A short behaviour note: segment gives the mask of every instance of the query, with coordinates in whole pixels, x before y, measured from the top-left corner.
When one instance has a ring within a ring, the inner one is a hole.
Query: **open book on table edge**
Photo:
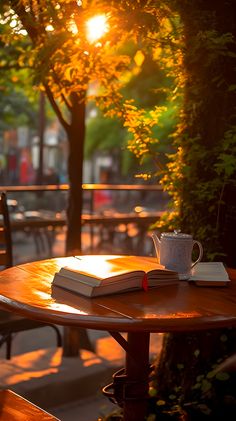
[[[193,267],[191,275],[188,281],[197,285],[198,286],[225,286],[229,285],[231,281],[225,268],[224,264],[221,262],[199,262]]]
[[[130,290],[145,290],[150,287],[177,284],[179,281],[177,272],[167,270],[162,266],[158,264],[154,258],[143,257],[139,256],[103,255],[90,255],[88,256],[76,256],[70,259],[72,263],[62,268],[54,275],[53,284],[68,290],[90,297],[126,292]]]

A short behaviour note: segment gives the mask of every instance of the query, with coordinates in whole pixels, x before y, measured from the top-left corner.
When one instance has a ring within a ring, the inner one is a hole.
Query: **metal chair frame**
[[[34,329],[41,328],[47,326],[51,327],[55,331],[57,340],[57,346],[60,347],[62,346],[62,339],[61,334],[59,329],[56,325],[50,324],[46,324],[42,322],[25,318],[14,313],[9,312],[5,310],[0,309],[0,347],[6,342],[6,358],[9,359],[11,358],[11,354],[13,334],[24,331]],[[1,247],[0,252],[0,265],[4,268],[10,268],[13,264],[12,240],[11,231],[11,226],[7,201],[6,193],[2,192],[0,196],[0,216],[2,216],[2,221],[0,221],[0,243]]]

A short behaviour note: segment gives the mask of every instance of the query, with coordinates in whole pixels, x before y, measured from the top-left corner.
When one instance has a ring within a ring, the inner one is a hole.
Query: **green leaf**
[[[179,370],[183,370],[184,368],[184,364],[179,364],[181,363],[177,364],[178,371]]]
[[[155,397],[157,394],[157,390],[155,388],[151,387],[149,389],[149,393],[150,397]]]
[[[208,380],[204,379],[202,382],[202,386],[201,386],[203,394],[204,393],[205,393],[209,391],[212,387],[211,381],[210,383]]]
[[[208,372],[206,377],[209,379],[216,377],[215,376],[215,371],[213,370],[209,372]]]
[[[220,337],[220,341],[222,342],[226,342],[228,339],[227,335],[226,334],[222,334]]]
[[[216,374],[216,379],[221,381],[225,381],[229,380],[230,376],[228,373],[224,372],[220,372]]]
[[[200,350],[198,349],[194,351],[194,356],[197,358],[199,356],[200,352]]]
[[[156,403],[157,406],[163,406],[167,403],[163,400],[158,400]]]

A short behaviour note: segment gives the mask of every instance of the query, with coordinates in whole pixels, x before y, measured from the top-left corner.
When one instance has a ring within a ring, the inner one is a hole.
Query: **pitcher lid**
[[[165,232],[161,234],[161,238],[177,239],[182,240],[180,239],[187,240],[192,240],[192,235],[190,234],[181,233],[180,230],[176,230],[173,232]]]

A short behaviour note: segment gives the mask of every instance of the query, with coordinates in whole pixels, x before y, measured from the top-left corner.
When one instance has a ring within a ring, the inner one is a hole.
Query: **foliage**
[[[130,57],[121,53],[117,54],[118,48],[131,38],[137,42],[139,36],[144,35],[145,25],[148,21],[150,34],[154,29],[157,22],[157,12],[152,1],[132,2],[132,8],[127,1],[118,2],[90,0],[86,1],[56,0],[51,0],[47,2],[20,0],[2,0],[0,8],[1,18],[1,40],[5,57],[1,62],[2,68],[8,69],[13,67],[22,68],[28,68],[33,78],[33,83],[45,91],[54,110],[67,135],[69,144],[68,171],[70,189],[68,211],[69,224],[67,234],[67,251],[74,252],[80,252],[80,240],[81,222],[79,217],[82,207],[82,167],[85,133],[85,101],[96,96],[99,102],[106,97],[106,104],[122,102],[122,96],[119,90],[122,85],[122,76],[125,71],[129,71]],[[88,19],[98,14],[102,14],[108,17],[111,30],[103,34],[99,41],[91,42],[86,34],[86,23]],[[91,87],[96,87],[95,91],[91,93]]]
[[[189,421],[209,420],[213,421],[222,420],[225,414],[227,419],[232,420],[235,413],[236,403],[235,387],[236,377],[234,371],[223,371],[228,365],[224,364],[228,357],[234,353],[235,347],[235,329],[218,329],[206,331],[177,333],[165,336],[164,343],[164,354],[159,358],[159,362],[155,371],[149,392],[150,397],[149,414],[153,416],[153,420],[158,419],[160,413],[169,411],[170,413],[178,410],[180,415],[182,410],[187,413]]]
[[[136,139],[132,129],[135,120],[134,107],[137,110],[143,107],[143,119],[140,115],[143,127],[148,127],[153,129],[149,131],[152,137],[150,144],[151,153],[146,154],[142,154],[141,165],[141,173],[146,175],[156,173],[156,165],[158,155],[163,163],[166,161],[166,153],[171,150],[171,140],[169,136],[173,129],[175,122],[175,111],[172,105],[168,103],[167,92],[171,83],[171,78],[166,75],[161,69],[157,62],[153,60],[151,52],[143,45],[137,45],[131,41],[126,43],[120,48],[118,53],[126,54],[130,59],[130,66],[122,76],[122,84],[121,91],[123,99],[120,107],[116,112],[122,114],[123,128],[122,123],[117,120],[115,115],[113,119],[102,117],[101,113],[95,118],[88,118],[87,123],[85,153],[88,157],[95,150],[101,149],[111,151],[118,147],[120,149],[121,171],[123,176],[128,174],[133,177],[136,172],[137,178],[140,171],[140,164],[137,157],[134,157],[133,151]],[[152,108],[159,104],[159,111],[158,120],[153,118],[147,119],[148,115],[153,113]],[[149,143],[144,131],[140,131],[138,127],[140,142]],[[129,97],[133,99],[133,110],[129,112],[127,105]],[[126,98],[127,102],[124,106],[124,99]]]
[[[90,98],[94,100],[106,116],[120,118],[129,133],[129,148],[141,161],[141,169],[148,157],[156,164],[155,175],[159,177],[164,188],[172,198],[172,209],[161,223],[161,230],[174,226],[190,232],[203,243],[207,258],[215,259],[225,251],[221,249],[219,217],[224,188],[235,177],[235,161],[235,25],[230,6],[232,1],[203,2],[199,0],[127,1],[73,1],[50,0],[40,8],[40,1],[4,0],[1,4],[1,12],[4,16],[4,32],[1,38],[5,51],[14,50],[14,54],[8,55],[8,65],[26,66],[33,71],[34,83],[39,84],[45,90],[52,105],[68,136],[71,152],[68,163],[70,184],[74,186],[81,182],[81,164],[75,172],[71,163],[77,157],[82,160],[85,129],[83,104]],[[157,89],[153,92],[163,102],[153,107],[156,100],[153,94],[153,104],[141,104],[137,99],[123,96],[125,84],[132,90],[132,83],[141,77],[141,70],[148,73],[148,62],[153,69],[157,65],[167,81],[161,92]],[[111,29],[97,43],[90,43],[86,36],[86,20],[96,13],[104,13],[108,16]],[[162,116],[172,110],[178,115],[176,130],[160,135]],[[166,157],[165,144],[170,153]],[[79,111],[81,119],[75,118]],[[23,33],[23,29],[27,31],[27,38]],[[91,92],[91,85],[97,88]]]
[[[225,416],[227,420],[234,420],[234,418],[236,403],[235,393],[233,393],[235,386],[235,373],[217,372],[215,365],[209,373],[202,373],[198,375],[191,391],[192,395],[192,401],[184,402],[181,392],[181,388],[177,387],[169,393],[168,399],[159,398],[158,391],[155,387],[150,387],[149,393],[150,397],[149,402],[149,408],[147,421],[153,421],[161,419],[175,419],[180,421],[186,419],[192,421],[221,421]]]
[[[5,46],[0,37],[0,90],[1,94],[0,101],[0,130],[6,130],[9,128],[14,128],[20,125],[28,124],[30,126],[34,125],[35,114],[34,99],[32,93],[30,94],[26,80],[29,81],[29,77],[26,70],[17,70],[16,67],[15,56],[17,55],[15,49],[9,46]],[[0,28],[0,35],[4,36],[3,26],[1,23]]]
[[[204,11],[196,3],[190,11],[185,1],[180,8],[185,26],[185,44],[191,41],[191,48],[185,50],[184,66],[181,73],[186,85],[183,107],[181,111],[181,120],[174,135],[174,142],[177,152],[171,155],[166,172],[162,180],[163,186],[172,195],[174,208],[180,213],[176,222],[181,229],[190,231],[199,240],[203,242],[207,258],[212,259],[222,258],[224,251],[221,246],[221,227],[219,223],[219,217],[222,195],[224,188],[234,176],[236,169],[235,128],[235,101],[232,93],[234,89],[232,68],[234,67],[236,46],[235,34],[228,32],[230,25],[220,26],[221,18],[220,13],[224,12],[222,3],[222,10],[215,10],[215,20],[209,16],[210,6]],[[193,16],[195,20],[195,28],[190,28]],[[228,15],[225,22],[230,23]],[[221,107],[223,102],[226,108]]]
[[[13,67],[27,67],[32,70],[35,84],[39,84],[45,89],[54,108],[64,128],[68,130],[68,115],[71,111],[71,95],[75,93],[80,101],[85,101],[85,93],[94,82],[96,86],[96,100],[101,104],[103,109],[109,108],[108,114],[113,115],[118,113],[127,126],[131,124],[131,133],[135,116],[128,102],[123,103],[121,89],[128,83],[128,90],[134,94],[134,84],[142,87],[140,94],[147,92],[145,84],[138,82],[146,80],[150,84],[149,78],[160,79],[161,72],[156,63],[152,59],[147,46],[147,54],[143,52],[146,47],[148,37],[154,37],[158,23],[162,21],[165,15],[163,6],[153,1],[132,2],[132,9],[128,1],[120,2],[118,8],[116,2],[96,1],[73,2],[69,1],[56,1],[52,0],[42,7],[38,8],[38,2],[10,1],[5,0],[2,4],[1,11],[4,16],[2,41],[4,45],[5,61],[2,60],[2,68]],[[85,25],[88,18],[95,13],[107,13],[112,30],[94,45],[88,41],[86,36]],[[142,124],[144,129],[139,135],[139,139],[144,138],[144,142],[148,142],[147,136],[150,131],[147,127],[155,124],[155,113],[150,111],[152,115],[150,119],[145,116]],[[152,92],[153,104],[156,98],[163,98],[165,88],[158,92],[155,85],[156,91]],[[128,53],[125,45],[132,43],[133,55]],[[62,102],[68,111],[64,114],[59,106]],[[142,101],[143,105],[147,105],[150,95]],[[167,82],[166,74],[159,83]],[[10,50],[14,52],[9,62]],[[146,115],[145,110],[140,110],[141,115]],[[95,95],[87,95],[87,99]]]
[[[46,2],[35,0],[3,0],[0,5],[1,23],[1,39],[4,57],[0,64],[1,69],[18,68],[29,68],[34,84],[45,92],[57,116],[67,135],[69,144],[68,173],[70,188],[68,211],[67,251],[73,252],[80,251],[80,236],[81,224],[79,216],[82,208],[82,164],[84,152],[85,126],[85,103],[90,99],[95,100],[107,115],[120,117],[125,126],[129,127],[130,132],[140,145],[149,141],[156,116],[160,114],[160,110],[149,111],[134,109],[135,105],[130,100],[124,101],[122,94],[122,88],[126,82],[130,80],[133,73],[142,67],[143,45],[147,43],[147,51],[152,48],[149,39],[155,39],[156,29],[166,16],[166,7],[160,2],[150,0],[142,1],[136,0],[131,3],[127,0],[120,1],[92,0],[75,1],[67,0],[51,0]],[[110,30],[103,33],[99,40],[90,41],[85,29],[88,19],[101,13],[107,17]],[[126,53],[123,45],[130,43],[136,46],[133,57]],[[139,119],[139,123],[135,125],[134,118]]]
[[[23,92],[17,92],[11,90],[10,94],[7,94],[6,86],[1,89],[0,106],[0,131],[6,130],[26,125],[30,126],[34,126],[35,120],[35,113],[30,102]]]
[[[227,185],[234,182],[236,167],[235,132],[235,77],[236,37],[235,22],[231,12],[232,1],[217,2],[213,5],[211,1],[203,2],[195,0],[191,3],[187,1],[170,0],[162,2],[162,17],[159,21],[159,31],[148,36],[150,42],[144,47],[152,51],[153,58],[172,81],[166,88],[172,108],[176,107],[179,115],[179,120],[172,134],[173,148],[167,157],[154,148],[159,144],[163,144],[164,139],[160,139],[158,135],[159,123],[154,136],[152,124],[157,123],[163,110],[155,107],[147,112],[132,102],[123,101],[121,117],[132,136],[128,148],[141,160],[149,155],[156,161],[157,171],[164,189],[169,193],[172,198],[169,211],[156,226],[161,229],[168,229],[178,228],[191,233],[204,244],[205,258],[211,260],[224,258],[225,251],[222,247],[222,227],[220,223],[221,208],[224,203],[224,190]]]
[[[0,90],[1,94],[0,99],[0,130],[7,130],[21,126],[27,126],[35,130],[38,129],[39,94],[36,88],[32,86],[32,82],[29,73],[27,69],[11,69],[6,71],[3,67],[0,73]],[[48,120],[52,120],[52,110],[47,102],[46,107],[46,115]],[[3,59],[3,52],[2,57]]]
[[[86,157],[90,157],[94,151],[103,150],[111,150],[117,148],[124,148],[124,131],[121,124],[117,121],[113,119],[105,118],[99,113],[94,117],[90,118],[87,123],[86,135],[85,154]]]
[[[148,157],[149,166],[153,168],[152,175],[160,176],[160,170],[163,170],[168,159],[167,152],[172,151],[170,135],[176,123],[179,104],[179,97],[176,91],[175,74],[171,70],[173,58],[173,50],[177,51],[178,47],[174,46],[175,28],[174,22],[177,17],[166,10],[163,2],[148,2],[159,6],[154,9],[159,13],[158,17],[159,33],[156,26],[153,32],[147,30],[145,37],[138,40],[141,47],[135,54],[131,63],[136,62],[137,56],[141,59],[142,65],[133,66],[130,72],[132,76],[125,87],[121,87],[122,97],[117,97],[117,101],[111,101],[108,96],[99,99],[99,106],[108,117],[119,117],[128,131],[128,149],[139,159],[144,173],[146,169],[144,164]],[[132,94],[131,99],[127,99],[127,92]],[[153,12],[150,6],[150,13]],[[172,97],[169,93],[173,93]]]

